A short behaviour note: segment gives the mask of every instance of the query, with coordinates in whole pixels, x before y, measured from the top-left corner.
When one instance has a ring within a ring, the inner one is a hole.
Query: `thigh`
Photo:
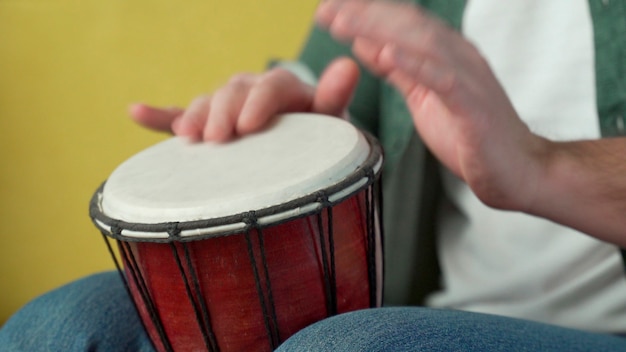
[[[400,351],[597,351],[607,351],[626,350],[626,339],[610,335],[592,333],[522,320],[491,315],[458,311],[411,307],[412,308],[381,308],[347,313],[324,320],[304,329],[287,340],[277,351]]]
[[[154,351],[137,314],[134,306],[127,293],[120,276],[118,272],[107,272],[90,276],[71,283],[49,292],[33,300],[12,316],[0,330],[0,346],[10,351]]]

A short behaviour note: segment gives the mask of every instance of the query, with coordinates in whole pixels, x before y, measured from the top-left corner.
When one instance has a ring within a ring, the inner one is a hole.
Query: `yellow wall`
[[[186,105],[195,95],[215,89],[236,71],[262,71],[266,61],[271,57],[291,58],[296,54],[309,26],[317,0],[234,0],[230,1],[216,0],[0,0],[0,160],[2,164],[0,181],[0,324],[22,305],[39,294],[81,276],[114,267],[102,239],[88,217],[88,202],[94,190],[122,160],[165,137],[136,127],[127,117],[126,109],[130,102],[141,101],[166,105],[173,104]]]

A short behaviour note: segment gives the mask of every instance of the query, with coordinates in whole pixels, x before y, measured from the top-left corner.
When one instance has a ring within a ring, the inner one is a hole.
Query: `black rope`
[[[322,222],[322,213],[318,213],[316,217],[317,222],[320,246],[320,250],[322,258],[322,270],[324,282],[325,301],[326,303],[327,316],[331,316],[331,308],[330,301],[331,303],[330,282],[330,278],[328,266],[328,255],[326,251],[325,239],[323,235],[324,233],[324,228]]]
[[[338,311],[337,300],[336,270],[335,255],[334,237],[333,226],[333,207],[327,207],[328,227],[328,240],[329,244],[330,266],[330,277],[331,309],[331,315],[336,315]]]
[[[365,193],[367,232],[367,264],[369,288],[370,307],[374,307],[377,305],[376,292],[377,285],[376,276],[376,240],[374,230],[374,210],[373,191],[370,187]]]
[[[195,295],[195,300],[193,295],[189,296],[191,289],[190,285],[187,293],[195,313],[198,325],[203,337],[205,344],[209,351],[219,352],[219,347],[211,325],[210,315],[203,296],[197,274],[192,263],[188,246],[184,241],[179,243],[183,247],[186,266],[186,271],[179,258],[178,252],[175,248],[174,255],[180,271],[187,289],[189,282],[186,275],[190,275]],[[179,222],[172,222],[167,232],[171,238],[179,239],[180,235]]]
[[[252,226],[249,225],[245,233],[245,237],[247,244],[248,253],[251,263],[255,280],[255,284],[257,291],[258,296],[262,311],[264,323],[271,348],[275,349],[273,338],[272,330],[270,324],[268,310],[267,306],[261,285],[260,278],[254,252],[250,234]],[[256,222],[256,220],[248,219],[248,221],[252,222]]]
[[[197,304],[199,305],[202,314],[203,322],[203,339],[206,335],[205,342],[208,339],[210,346],[210,351],[218,352],[219,348],[214,331],[213,331],[208,309],[204,300],[204,297],[201,290],[198,278],[196,272],[193,267],[190,254],[186,243],[181,243],[184,249],[185,258],[187,263],[188,271],[191,276],[197,300]]]
[[[136,260],[128,243],[124,242],[120,242],[121,248],[122,248],[121,252],[124,257],[124,261],[127,263],[134,282],[140,294],[142,300],[147,310],[151,320],[156,329],[160,339],[166,351],[173,352],[173,349],[167,336],[165,333],[164,328],[160,319],[156,308],[151,298],[144,279],[141,273]]]
[[[170,246],[184,283],[186,292],[190,303],[194,311],[198,325],[202,335],[205,345],[210,352],[211,350],[211,345],[209,341],[209,338],[205,332],[205,330],[203,327],[202,314],[196,303],[194,299],[189,281],[185,272],[184,267],[180,259],[177,248],[175,243],[170,243]]]
[[[104,232],[102,232],[102,236],[105,243],[107,247],[108,251],[111,256],[113,260],[118,273],[129,296],[133,302],[133,304],[137,310],[138,315],[139,315],[139,311],[133,299],[132,298],[132,294],[129,286],[125,276],[123,273],[122,269],[112,248],[112,247],[107,238],[107,234]],[[143,325],[143,321],[142,319],[142,323]]]
[[[280,343],[280,335],[275,306],[269,274],[269,268],[267,262],[266,253],[264,243],[263,234],[260,228],[257,228],[257,232],[263,267],[265,274],[266,289],[268,297],[270,314],[270,318],[273,325],[272,344],[273,349],[277,348]]]
[[[126,291],[135,309],[137,316],[141,317],[140,311],[138,306],[134,299],[125,275],[124,274],[120,264],[109,241],[105,232],[102,232],[102,236],[107,248],[109,253],[113,259],[114,264]],[[139,319],[145,331],[147,331],[147,327],[143,319]],[[151,339],[149,339],[151,344],[154,349],[155,347]]]
[[[102,211],[101,202],[105,183],[103,183],[94,194],[90,202],[90,217],[95,224],[102,229],[102,224],[110,226],[112,224],[132,231],[158,234],[165,233],[170,227],[172,223],[132,223],[110,218]],[[369,156],[357,170],[341,181],[322,190],[327,194],[335,194],[342,191],[358,182],[380,164],[382,159],[382,150],[379,143],[371,135],[364,133],[371,147]],[[217,233],[211,232],[203,235],[184,237],[174,237],[170,236],[164,237],[156,236],[152,238],[142,238],[130,237],[117,233],[109,233],[111,237],[130,242],[154,242],[158,243],[169,242],[184,242],[230,235],[240,233],[244,230],[239,228],[222,231]],[[178,226],[180,230],[194,230],[211,228],[218,226],[235,224],[243,222],[250,212],[236,214],[217,218],[180,222]],[[316,201],[317,193],[311,193],[290,201],[277,205],[255,210],[256,216],[260,218],[300,208]],[[283,219],[263,226],[270,226],[289,221],[295,218],[308,216],[317,213],[318,209],[310,209],[309,211],[301,212],[296,216]],[[331,205],[338,203],[362,190],[361,188],[345,194],[339,199],[334,200]],[[364,187],[373,182],[373,178],[369,177],[368,183]],[[378,175],[380,168],[376,171]]]
[[[383,205],[382,175],[383,174],[379,174],[377,180],[373,184],[375,192],[374,191],[375,199],[375,206],[378,206],[373,211],[375,212],[377,208],[379,213],[373,213],[378,221],[378,229],[379,231],[378,238],[380,246],[380,259],[382,271],[381,272],[381,276],[384,276],[385,259],[384,252],[385,248],[384,223],[384,219],[382,211]],[[384,295],[384,290],[383,277],[381,277],[381,283],[380,287],[381,293],[381,302]],[[374,257],[375,258],[377,257],[375,251]],[[374,248],[374,251],[378,249]]]
[[[328,247],[326,246],[325,229],[323,223],[323,211],[321,211],[316,215],[319,236],[320,248],[322,259],[322,267],[324,283],[324,289],[326,301],[327,316],[332,316],[336,314],[335,299],[333,295],[331,273],[329,267],[329,258]],[[328,201],[326,195],[322,192],[318,192],[318,200],[324,207]]]

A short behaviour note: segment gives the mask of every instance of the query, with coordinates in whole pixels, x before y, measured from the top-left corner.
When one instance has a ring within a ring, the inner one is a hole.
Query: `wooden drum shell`
[[[366,190],[328,209],[312,215],[263,229],[252,229],[248,232],[197,241],[172,243],[119,242],[131,291],[150,336],[158,350],[168,351],[167,342],[175,350],[206,350],[206,344],[222,351],[271,351],[281,342],[304,327],[334,314],[376,306],[376,299],[372,294],[377,282],[370,282],[372,273],[367,270],[375,270],[376,240],[372,243],[367,230]],[[190,299],[190,295],[198,307],[200,298],[205,305],[210,327],[203,325]],[[151,302],[146,302],[139,291],[142,285],[149,295]],[[332,238],[329,237],[328,211],[332,212]],[[154,322],[148,304],[153,304],[159,321]],[[158,324],[162,324],[163,333],[168,337],[169,342],[161,340]],[[199,291],[194,290],[193,275],[198,279]],[[186,285],[190,286],[191,293],[187,292]]]

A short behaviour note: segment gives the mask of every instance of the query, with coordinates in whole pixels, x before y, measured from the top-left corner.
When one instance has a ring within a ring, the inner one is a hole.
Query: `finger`
[[[313,100],[312,111],[318,113],[337,116],[341,116],[347,107],[353,95],[357,85],[359,77],[359,69],[357,64],[351,59],[344,57],[332,61],[321,75]]]
[[[412,77],[416,84],[424,85],[446,99],[453,91],[458,82],[458,74],[455,69],[441,64],[435,61],[416,57],[411,57],[401,49],[393,48],[387,50],[383,49],[380,55],[382,62],[392,62],[393,71],[400,71],[405,76]],[[406,93],[406,88],[399,84],[398,87]]]
[[[129,108],[129,114],[134,121],[143,126],[158,131],[168,132],[172,133],[172,123],[185,111],[182,109],[177,107],[161,108],[155,107],[140,103],[132,104]]]
[[[206,122],[211,103],[211,98],[208,96],[201,96],[194,99],[189,105],[181,117],[174,121],[172,128],[176,135],[187,137],[193,140],[201,140],[204,126]]]
[[[352,48],[353,54],[357,57],[364,66],[373,73],[379,76],[386,76],[394,69],[392,61],[384,60],[381,54],[385,48],[385,44],[364,38],[358,38],[353,41]]]
[[[248,97],[242,109],[241,114],[236,127],[237,134],[243,135],[258,131],[267,125],[268,121],[276,115],[280,113],[302,111],[310,111],[313,99],[314,88],[304,83],[293,74],[286,70],[278,68],[270,71],[262,75],[251,89]]]
[[[249,74],[239,74],[231,78],[227,84],[214,93],[211,105],[211,109],[204,130],[203,140],[211,140],[221,142],[227,141],[234,137],[236,133],[236,126],[243,106],[247,98],[252,85],[257,78]]]
[[[350,40],[354,38],[354,34],[351,29],[352,25],[350,22],[354,17],[346,16],[346,6],[350,7],[351,13],[356,17],[359,11],[362,11],[363,7],[358,5],[352,6],[346,1],[331,1],[325,0],[320,3],[317,8],[315,14],[315,20],[317,24],[324,28],[329,29],[336,38]],[[343,15],[339,14],[343,11]]]
[[[398,88],[401,93],[406,97],[410,94],[412,88],[418,85],[427,87],[440,95],[447,95],[451,90],[455,83],[455,71],[432,60],[417,56],[410,57],[400,49],[391,44],[384,45],[367,39],[359,38],[353,43],[353,52],[360,59],[363,64],[376,74],[384,77]]]
[[[316,16],[318,23],[328,28],[333,35],[339,38],[353,40],[360,37],[386,44],[390,43],[412,54],[417,54],[441,61],[448,59],[447,51],[451,50],[462,41],[461,36],[440,20],[430,15],[420,8],[411,4],[386,1],[336,1],[330,0],[322,3],[319,7]]]

